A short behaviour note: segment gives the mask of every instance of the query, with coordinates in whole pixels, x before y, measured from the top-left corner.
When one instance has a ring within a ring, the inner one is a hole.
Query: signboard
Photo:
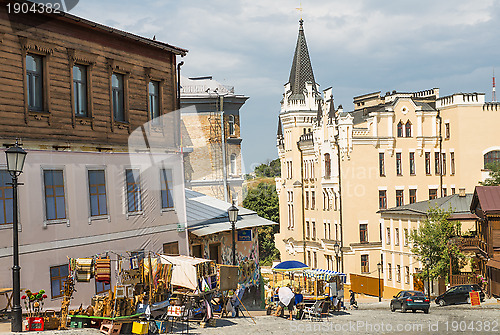
[[[252,239],[252,230],[250,229],[246,229],[244,230],[238,230],[237,233],[237,240],[240,241],[251,241]]]
[[[470,297],[471,306],[479,306],[480,304],[480,299],[479,292],[477,292],[473,291],[469,293]]]

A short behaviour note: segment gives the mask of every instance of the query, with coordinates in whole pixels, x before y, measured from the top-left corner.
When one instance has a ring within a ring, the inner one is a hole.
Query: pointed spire
[[[319,127],[320,123],[322,116],[322,107],[321,100],[318,100],[318,107],[316,119],[316,123]]]
[[[330,107],[328,115],[330,120],[333,120],[335,118],[335,114],[334,103],[333,95],[331,96],[330,97]]]
[[[278,138],[282,138],[283,137],[282,128],[281,121],[279,117],[278,120],[278,125],[277,136]]]
[[[303,26],[303,22],[302,18],[299,22],[299,30],[295,52],[290,73],[289,81],[292,92],[290,99],[303,99],[305,98],[303,93],[306,82],[312,82],[314,91],[316,91],[316,84],[310,59],[305,36]]]

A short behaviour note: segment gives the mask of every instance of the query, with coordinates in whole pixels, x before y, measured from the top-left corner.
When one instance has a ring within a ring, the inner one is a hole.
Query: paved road
[[[398,311],[391,313],[389,309],[389,302],[385,301],[381,303],[361,303],[358,310],[349,311],[331,317],[321,322],[313,322],[306,320],[295,320],[291,321],[273,316],[264,316],[262,312],[258,313],[254,312],[256,324],[249,318],[237,318],[217,319],[216,327],[200,328],[193,323],[189,334],[212,335],[279,334],[401,334],[496,334],[500,333],[500,304],[491,302],[474,308],[467,305],[462,305],[439,307],[432,303],[429,315],[422,312],[413,313],[409,312],[405,313]],[[39,333],[45,335],[53,334],[70,335],[96,335],[101,334],[96,330],[88,329],[45,332]]]

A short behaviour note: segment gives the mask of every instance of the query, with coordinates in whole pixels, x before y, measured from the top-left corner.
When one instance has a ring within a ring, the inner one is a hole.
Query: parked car
[[[429,313],[430,304],[430,300],[425,296],[423,292],[419,291],[401,291],[391,300],[390,307],[392,313],[397,309],[401,309],[403,313],[408,310],[412,310],[412,312],[416,312],[418,310],[422,310],[425,314]]]
[[[435,301],[438,305],[443,306],[450,304],[465,303],[470,303],[470,297],[469,293],[473,291],[478,292],[480,297],[481,302],[483,302],[485,298],[485,295],[481,288],[476,284],[471,285],[467,284],[465,285],[460,285],[454,286],[450,288],[444,293],[438,296]]]

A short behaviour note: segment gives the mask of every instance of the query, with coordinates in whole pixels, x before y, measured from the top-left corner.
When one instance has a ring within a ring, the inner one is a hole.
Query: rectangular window
[[[407,228],[405,228],[404,231],[404,246],[408,246],[408,242],[409,238],[408,233],[409,233]]]
[[[379,153],[379,172],[380,176],[385,176],[385,166],[384,157],[384,153]]]
[[[390,227],[387,227],[386,230],[386,244],[389,245],[391,244],[391,232]]]
[[[415,157],[414,159],[415,154],[414,152],[410,152],[409,155],[409,161],[410,175],[415,175]]]
[[[455,188],[451,188],[451,193],[453,196],[456,192]]]
[[[65,202],[65,194],[64,185],[63,170],[43,170],[44,178],[44,188],[46,211],[46,220],[66,219]]]
[[[450,125],[449,123],[445,123],[445,139],[449,139],[450,137]]]
[[[96,294],[100,294],[107,293],[111,288],[111,287],[110,283],[101,282],[95,281],[95,286]]]
[[[386,209],[387,207],[387,199],[386,190],[379,190],[379,208],[382,209]]]
[[[398,246],[399,244],[399,238],[400,240],[399,232],[399,228],[395,228],[395,241],[394,245]]]
[[[309,191],[305,191],[305,209],[308,209],[309,207]]]
[[[397,270],[396,277],[397,275],[396,280],[397,282],[401,282],[401,266],[399,265],[397,265]]]
[[[51,294],[51,298],[53,299],[58,297],[62,297],[64,293],[64,284],[67,279],[69,273],[68,268],[68,263],[63,265],[50,267]]]
[[[431,163],[430,152],[425,152],[425,170],[427,175],[430,175],[431,173]]]
[[[442,162],[441,160],[442,168],[442,174],[445,175],[446,175],[446,153],[442,153]]]
[[[148,87],[148,93],[149,97],[148,102],[149,116],[153,123],[158,123],[159,119],[158,118],[160,114],[159,99],[159,82],[155,81],[150,81]]]
[[[396,206],[402,206],[404,205],[403,190],[396,190]]]
[[[105,170],[88,170],[89,189],[90,203],[90,208],[91,216],[99,216],[108,214],[107,209],[106,193]]]
[[[35,111],[43,111],[43,90],[43,57],[38,55],[31,54],[27,54],[26,59],[27,90],[28,109]]]
[[[126,169],[125,173],[126,175],[127,199],[128,211],[129,213],[134,212],[138,212],[142,210],[141,196],[140,173],[139,169]]]
[[[442,197],[446,197],[447,195],[447,188],[442,188]]]
[[[73,87],[74,111],[76,116],[84,117],[88,117],[87,106],[88,108],[87,99],[87,67],[83,65],[77,65],[79,64],[73,66]]]
[[[179,255],[179,243],[180,242],[176,241],[174,242],[164,243],[162,247],[164,255]],[[210,259],[215,260],[213,261],[219,262],[220,247],[220,243],[216,243],[214,244],[210,244],[209,247],[209,253]]]
[[[306,221],[306,239],[309,239],[310,237],[310,222],[308,221]]]
[[[405,266],[405,283],[408,284],[410,283],[410,273],[409,266]]]
[[[454,175],[455,173],[455,157],[454,152],[451,152],[450,155],[450,168],[451,172],[450,170],[451,175]]]
[[[359,227],[360,238],[360,242],[368,242],[368,235],[367,228],[367,224],[360,224]]]
[[[125,100],[124,93],[124,75],[116,73],[113,73],[111,83],[112,81],[112,96],[113,116],[115,121],[125,122],[125,107],[124,98]]]
[[[0,170],[0,225],[9,224],[13,224],[13,194],[12,185],[8,185],[12,182],[12,178],[8,171],[4,170]]]
[[[308,261],[307,265],[311,266],[310,267],[312,266],[311,261],[311,252],[309,251],[307,251],[307,261]]]
[[[396,153],[396,172],[398,176],[401,176],[402,174],[402,168],[401,157],[401,153]]]
[[[435,174],[438,175],[440,174],[440,156],[438,152],[435,152]]]
[[[311,191],[311,209],[315,209],[315,191]]]
[[[316,238],[316,225],[314,221],[312,221],[312,239],[315,240]]]
[[[436,199],[437,197],[437,189],[429,189],[429,200]]]
[[[417,190],[415,189],[410,189],[409,192],[409,203],[412,204],[416,202],[417,201],[417,197],[416,194]]]
[[[361,255],[361,272],[364,273],[368,273],[369,271],[369,262],[368,255]]]
[[[388,268],[388,280],[392,280],[392,264],[390,263],[387,264]]]
[[[313,252],[314,262],[314,268],[317,268],[317,253],[315,252]]]
[[[173,187],[172,170],[168,169],[161,169],[160,173],[161,191],[161,201],[163,209],[170,208],[174,208],[173,191]]]

